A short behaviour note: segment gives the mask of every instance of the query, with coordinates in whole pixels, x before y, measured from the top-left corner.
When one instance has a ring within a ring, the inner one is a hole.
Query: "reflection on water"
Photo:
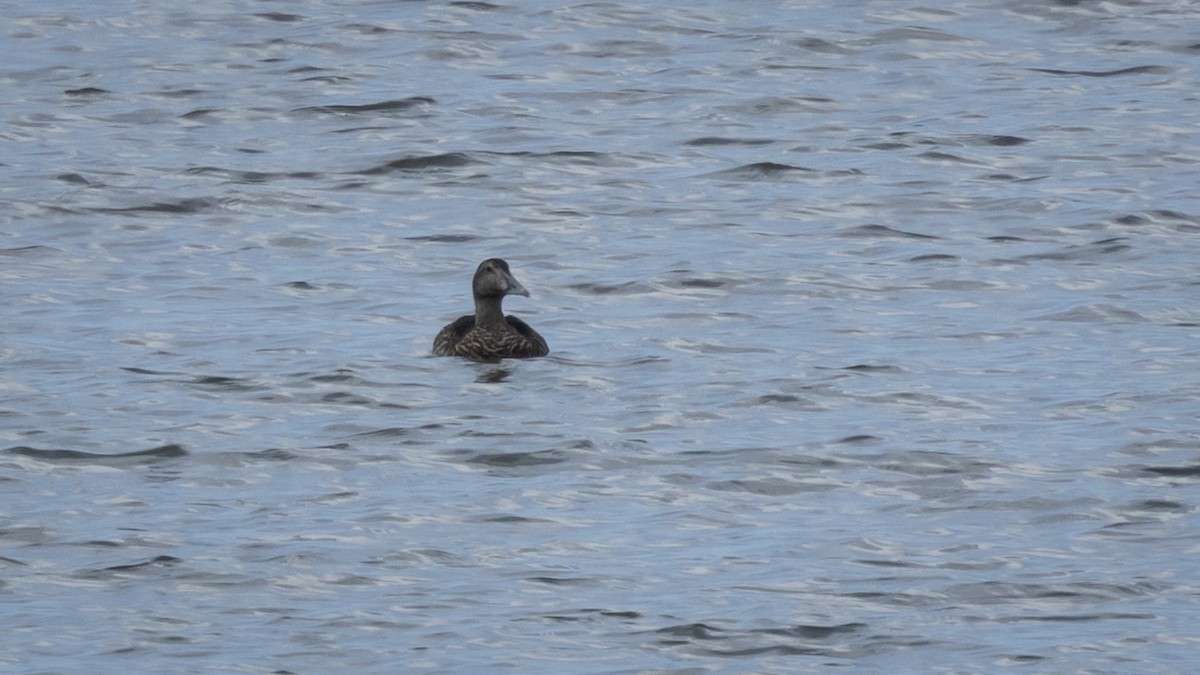
[[[200,9],[119,2],[66,8],[0,7],[11,48],[2,67],[6,153],[0,168],[0,279],[6,310],[0,334],[0,530],[8,622],[3,661],[15,670],[224,670],[482,672],[521,666],[575,672],[997,669],[1179,672],[1195,653],[1197,422],[1195,238],[1200,230],[1193,6],[1065,3],[821,6],[644,7],[622,4],[310,3],[280,11],[217,5]],[[435,330],[462,312],[464,275],[493,255],[513,260],[536,297],[507,303],[556,346],[549,358],[481,364],[429,355]]]
[[[492,384],[506,382],[512,373],[510,369],[502,367],[493,367],[485,370],[477,377],[476,382],[483,384]]]

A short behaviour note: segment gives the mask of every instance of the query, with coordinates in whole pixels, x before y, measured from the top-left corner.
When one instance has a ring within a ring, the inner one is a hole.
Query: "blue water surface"
[[[1197,269],[1200,216],[1199,9],[1192,2],[702,3],[419,2],[175,3],[125,1],[1,4],[0,201],[0,590],[5,620],[0,665],[9,672],[656,672],[1188,672],[1199,645],[1200,357]],[[470,307],[469,280],[478,261],[500,256],[532,294],[505,303],[550,341],[548,358],[486,365],[430,355],[433,334]]]

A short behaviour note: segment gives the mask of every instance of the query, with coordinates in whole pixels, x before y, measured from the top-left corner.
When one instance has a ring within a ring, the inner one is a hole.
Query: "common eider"
[[[521,319],[503,314],[501,306],[504,295],[515,294],[529,297],[529,293],[513,276],[507,263],[498,257],[482,261],[476,271],[472,283],[475,311],[474,315],[464,315],[440,330],[433,342],[433,354],[440,356],[459,356],[478,361],[495,361],[502,358],[524,358],[545,356],[550,352],[545,339]]]

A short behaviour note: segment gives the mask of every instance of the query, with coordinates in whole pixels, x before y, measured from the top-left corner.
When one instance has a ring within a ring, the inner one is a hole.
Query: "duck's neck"
[[[483,296],[474,298],[475,304],[475,317],[477,326],[499,323],[504,323],[505,319],[501,308],[502,296]]]

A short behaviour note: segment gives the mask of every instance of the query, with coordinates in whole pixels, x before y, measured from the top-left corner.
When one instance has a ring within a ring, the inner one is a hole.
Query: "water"
[[[709,3],[647,8],[633,3],[313,2],[297,3],[3,3],[0,216],[4,324],[0,331],[0,583],[6,627],[0,661],[7,672],[813,672],[1185,672],[1193,667],[1200,613],[1200,451],[1196,248],[1200,230],[1197,6],[1189,2]],[[486,366],[428,355],[436,329],[467,309],[470,272],[485,257],[504,256],[532,295],[505,304],[549,339],[550,358]]]

